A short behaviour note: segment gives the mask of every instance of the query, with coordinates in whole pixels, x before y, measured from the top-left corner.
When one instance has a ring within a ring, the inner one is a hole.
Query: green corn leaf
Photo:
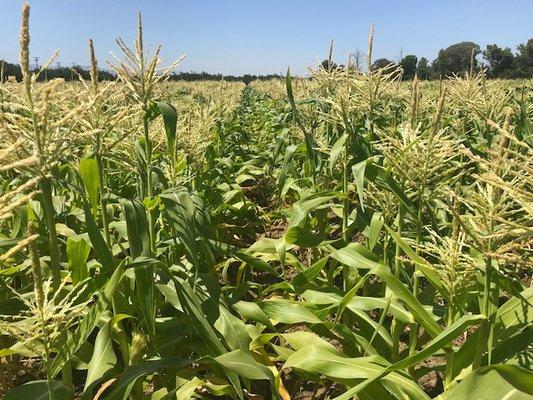
[[[397,234],[394,230],[389,227],[385,225],[385,227],[390,235],[394,240],[401,248],[404,252],[417,266],[427,279],[431,282],[433,286],[441,292],[441,294],[446,295],[446,291],[442,282],[435,272],[432,266],[415,252],[404,239]]]
[[[413,354],[398,362],[386,368],[378,374],[370,378],[335,399],[338,400],[349,400],[360,391],[375,381],[382,379],[390,373],[411,367],[426,359],[437,351],[443,349],[455,338],[469,327],[485,319],[482,315],[467,315],[462,317],[443,331],[436,337],[422,350]]]
[[[401,186],[399,185],[391,174],[390,171],[375,163],[376,159],[374,158],[370,158],[364,161],[366,166],[361,165],[358,167],[357,172],[353,171],[356,178],[356,182],[361,180],[360,176],[363,176],[376,184],[379,188],[387,190],[394,194],[402,204],[407,212],[412,216],[416,216],[415,208],[411,200],[407,196]],[[363,187],[358,184],[357,187]],[[356,165],[362,164],[360,163]]]
[[[511,298],[497,309],[495,317],[495,326],[494,335],[496,339],[507,333],[508,335],[511,328],[518,329],[530,324],[533,322],[533,287],[525,289],[520,295],[520,297],[513,297]]]
[[[49,400],[49,394],[48,385],[46,380],[38,380],[36,381],[31,381],[13,389],[9,392],[5,394],[4,400]],[[52,392],[54,400],[67,400],[73,397],[70,388],[62,382],[56,381],[52,381]]]
[[[312,332],[300,331],[295,332],[287,333],[281,335],[294,350],[297,351],[308,346],[315,346],[331,352],[335,354],[340,354],[341,352],[333,345],[329,342]]]
[[[320,243],[324,241],[325,237],[319,234],[317,235],[313,234],[310,230],[299,226],[293,226],[286,231],[285,236],[285,242],[288,244],[295,244],[301,247],[319,247]]]
[[[175,108],[171,104],[164,102],[159,101],[155,103],[163,118],[164,123],[165,131],[167,138],[168,148],[170,152],[173,152],[175,147],[176,134],[177,124],[177,112]]]
[[[290,74],[290,70],[288,67],[285,81],[288,98],[290,104],[296,121],[300,129],[304,135],[304,137],[307,153],[314,173],[316,165],[315,143],[313,135],[306,130],[301,120],[295,103],[292,86],[292,79]]]
[[[219,317],[215,322],[214,326],[223,337],[231,350],[237,350],[239,349],[248,351],[251,340],[244,323],[238,318],[232,315],[224,306],[220,305],[219,308],[220,312]]]
[[[137,200],[122,200],[121,203],[123,207],[127,226],[128,240],[131,258],[136,259],[141,256],[146,257],[150,257],[151,253],[151,249],[149,229],[145,208],[141,202]],[[152,340],[156,340],[155,326],[156,302],[153,266],[150,260],[146,258],[146,262],[137,262],[134,269],[136,289],[136,304],[140,308],[144,323]]]
[[[416,318],[416,319],[426,330],[431,337],[436,337],[442,330],[433,315],[429,313],[400,280],[399,280],[385,267],[381,265],[372,269],[370,272],[381,278],[394,293],[396,297],[403,301],[411,311]]]
[[[438,400],[468,400],[472,399],[495,400],[529,400],[533,399],[533,372],[518,366],[501,364],[489,366],[477,369],[468,375],[457,385],[437,397]]]
[[[82,238],[75,239],[68,236],[66,250],[69,267],[72,273],[72,279],[74,284],[81,282],[89,276],[88,274],[87,261],[91,249],[89,244]]]
[[[348,308],[351,312],[350,316],[358,326],[358,333],[356,337],[353,338],[358,340],[357,341],[368,354],[376,354],[384,357],[388,360],[390,358],[393,346],[393,341],[388,329],[381,325],[373,319],[369,317],[368,313],[359,309],[353,308]],[[340,326],[337,324],[333,326]]]
[[[253,302],[239,301],[233,305],[236,311],[244,318],[251,320],[256,321],[272,329],[275,329],[271,322],[269,318],[259,306],[257,303]]]
[[[273,380],[272,372],[265,366],[256,361],[249,352],[240,349],[220,355],[214,358],[216,362],[234,373],[247,379],[260,380]]]
[[[356,310],[369,311],[375,309],[383,309],[387,306],[388,300],[385,298],[379,297],[373,297],[355,296],[345,307],[355,312]],[[339,294],[313,290],[306,290],[301,296],[308,302],[312,304],[321,305],[330,304],[328,305],[338,306],[342,298]],[[413,316],[400,304],[392,299],[388,308],[389,313],[399,320],[405,323],[415,322]]]
[[[337,323],[343,314],[346,307],[352,300],[356,294],[356,293],[368,278],[369,275],[365,275],[364,277],[360,278],[356,284],[344,295],[339,303],[336,315],[335,323]]]
[[[517,345],[513,340],[520,340],[520,338],[516,338],[516,334],[528,326],[531,326],[533,308],[530,304],[533,300],[533,288],[527,288],[522,292],[520,297],[513,297],[499,307],[495,314],[494,321],[494,327],[493,342],[496,343],[499,349],[494,349],[498,353],[507,352],[512,346]],[[461,371],[471,365],[474,361],[477,348],[479,331],[476,331],[463,343],[454,358],[453,371],[453,377],[457,376]]]
[[[190,321],[193,329],[205,345],[211,356],[214,357],[225,353],[226,349],[220,341],[212,325],[206,317],[203,309],[201,300],[191,287],[186,281],[181,281],[173,277],[173,280],[180,305]],[[237,376],[232,371],[227,371],[226,375],[233,386],[239,398],[243,398],[242,388]]]
[[[376,256],[364,246],[359,243],[351,243],[340,249],[333,250],[330,256],[341,263],[353,268],[360,269],[371,269],[379,266]]]
[[[279,322],[288,324],[303,323],[320,323],[321,321],[317,316],[307,309],[303,303],[294,301],[278,299],[276,300],[263,301],[258,303],[259,307],[273,320]]]
[[[113,387],[113,389],[105,399],[108,400],[126,400],[131,392],[134,384],[137,379],[148,374],[154,373],[164,368],[180,369],[185,367],[194,361],[175,357],[167,357],[159,360],[149,360],[142,364],[130,366],[125,369],[117,383]]]
[[[374,249],[378,241],[380,233],[384,224],[383,214],[380,212],[373,213],[367,235],[368,237],[368,246],[370,250]]]
[[[299,148],[299,145],[289,145],[285,150],[284,158],[282,167],[278,176],[278,182],[277,186],[279,191],[283,191],[282,190],[286,181],[287,175],[294,155]]]
[[[325,256],[303,271],[299,273],[294,277],[292,281],[293,285],[298,286],[302,286],[308,283],[313,281],[320,273],[324,268],[329,260],[329,256]]]
[[[150,240],[148,224],[145,208],[139,200],[121,200],[122,207],[123,206],[127,229],[128,240],[131,258],[134,259],[141,256],[150,257],[151,253],[150,246]]]
[[[493,363],[503,363],[520,365],[529,369],[533,366],[531,360],[528,360],[528,353],[531,353],[531,339],[533,336],[533,325],[525,328],[521,331],[508,337],[506,336],[495,342],[492,352],[491,361]],[[487,354],[485,354],[482,363],[487,365]]]
[[[262,271],[268,272],[273,275],[279,276],[279,274],[271,265],[264,261],[242,251],[237,247],[224,243],[211,240],[208,242],[213,245],[213,249],[223,253],[231,255],[236,258],[244,262],[254,268],[256,268]]]
[[[365,160],[360,162],[353,165],[352,168],[352,173],[354,177],[356,189],[360,204],[363,211],[364,209],[364,193],[365,173],[367,164],[372,160]]]
[[[339,192],[322,192],[310,196],[294,203],[290,211],[289,216],[289,228],[296,226],[303,226],[306,220],[309,213],[314,210],[318,207],[323,205],[329,201],[339,196]]]
[[[85,190],[91,202],[93,213],[95,214],[98,207],[99,201],[99,193],[100,177],[99,173],[97,160],[93,158],[83,158],[79,164],[79,168]]]
[[[183,385],[179,387],[179,389],[174,393],[176,393],[174,397],[171,397],[169,392],[168,397],[166,396],[160,400],[175,400],[173,399],[188,400],[194,396],[196,389],[203,386],[203,382],[199,378],[195,377]]]
[[[97,225],[93,215],[87,202],[85,200],[84,205],[84,213],[87,226],[87,231],[93,248],[99,261],[101,262],[103,269],[103,275],[110,276],[115,272],[115,264],[113,255],[107,246]]]
[[[373,356],[368,357],[350,358],[337,355],[321,347],[313,346],[306,346],[289,356],[283,368],[289,367],[307,372],[321,374],[338,381],[344,382],[370,378],[384,371],[386,366],[381,358]],[[419,388],[417,383],[402,374],[396,373],[390,373],[384,379],[384,383],[389,388],[396,391],[399,389],[409,396],[409,399],[422,399],[426,400],[430,398]]]
[[[221,354],[226,351],[212,326],[206,317],[201,305],[202,301],[187,282],[173,279],[175,285],[174,289],[178,297],[181,307],[190,320],[192,327],[205,344],[212,356],[216,356]]]
[[[175,231],[181,243],[185,248],[188,259],[194,265],[196,273],[207,272],[212,264],[213,255],[210,250],[215,250],[215,245],[212,249],[205,245],[205,241],[200,239],[208,239],[210,223],[209,217],[205,211],[202,201],[197,195],[191,193],[187,190],[182,188],[163,193],[159,196],[164,204],[164,215]]]
[[[123,314],[119,314],[110,319],[100,330],[97,335],[94,344],[94,349],[88,367],[84,390],[85,391],[90,387],[92,383],[100,379],[110,370],[115,366],[117,359],[113,349],[112,331],[112,325],[126,318],[130,318],[130,316]]]
[[[330,172],[332,172],[335,166],[340,155],[344,148],[344,145],[349,136],[349,135],[345,133],[335,142],[330,151],[330,161],[329,166]]]

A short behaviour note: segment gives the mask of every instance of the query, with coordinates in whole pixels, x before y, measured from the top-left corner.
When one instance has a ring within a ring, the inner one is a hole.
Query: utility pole
[[[39,57],[34,57],[35,67],[36,70],[40,69],[39,68]]]

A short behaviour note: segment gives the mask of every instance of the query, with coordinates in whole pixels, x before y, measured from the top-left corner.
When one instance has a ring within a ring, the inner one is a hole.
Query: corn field
[[[29,70],[29,5],[22,9],[20,60],[22,83],[1,74],[0,87],[0,394],[7,400],[32,399],[254,399],[418,400],[533,399],[533,267],[533,80],[487,80],[483,70],[445,80],[400,82],[401,70],[395,65],[373,70],[315,68],[309,78],[292,78],[243,84],[223,82],[171,82],[166,79],[182,59],[166,65],[143,41],[141,15],[133,47],[118,39],[113,66],[117,81],[101,82],[92,40],[87,47],[91,79],[70,83],[59,80],[37,82],[40,71]],[[371,66],[373,38],[371,33],[366,63]]]

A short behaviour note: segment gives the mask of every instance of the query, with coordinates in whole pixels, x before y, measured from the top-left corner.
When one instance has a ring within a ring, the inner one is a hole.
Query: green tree
[[[409,80],[413,79],[416,73],[418,59],[416,55],[406,55],[400,62],[400,64],[403,70],[403,79],[405,80]]]
[[[521,77],[530,78],[533,76],[533,38],[524,43],[517,46],[518,53],[516,57],[517,75]]]
[[[3,69],[4,79],[6,79],[11,76],[16,78],[19,82],[22,78],[22,75],[19,64],[12,64],[3,60],[0,60],[0,66],[3,62]]]
[[[477,68],[477,62],[476,57],[480,52],[480,46],[475,43],[466,41],[454,44],[445,49],[440,50],[437,58],[433,63],[433,68],[436,74],[441,76],[462,75],[472,67],[475,69]]]
[[[421,57],[419,61],[418,60],[417,73],[419,78],[425,80],[427,80],[431,78],[432,72],[431,66],[430,66],[428,61],[426,57]]]
[[[326,59],[321,62],[321,67],[324,69],[329,71],[338,69],[338,65],[332,61]]]
[[[487,61],[489,69],[488,73],[490,77],[511,77],[513,73],[514,56],[510,48],[502,48],[495,44],[487,45],[486,50],[483,51],[483,58]]]
[[[380,58],[378,59],[377,59],[372,63],[371,70],[374,71],[378,69],[384,68],[390,65],[391,64],[394,62],[386,58]]]

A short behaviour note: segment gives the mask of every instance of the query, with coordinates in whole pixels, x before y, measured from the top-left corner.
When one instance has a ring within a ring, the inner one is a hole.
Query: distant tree
[[[426,57],[421,57],[419,61],[418,60],[417,70],[417,74],[420,79],[427,80],[431,78],[432,72],[431,66],[430,66],[428,61]]]
[[[510,48],[502,48],[495,44],[487,45],[485,50],[482,52],[484,58],[488,64],[488,73],[490,77],[511,77],[513,73],[514,56]]]
[[[374,71],[381,68],[384,68],[390,65],[391,64],[394,62],[386,58],[379,58],[372,63],[371,70]]]
[[[409,80],[413,79],[416,73],[418,59],[416,55],[406,55],[400,62],[400,64],[403,70],[403,79],[405,80]]]
[[[355,52],[351,53],[350,56],[350,60],[349,65],[350,69],[354,69],[358,71],[362,70],[361,69],[361,58],[362,58],[360,50],[356,49]]]
[[[21,70],[19,65],[6,62],[2,60],[0,60],[0,64],[4,63],[3,64],[3,67],[4,79],[6,79],[10,77],[15,77],[18,81],[22,80],[22,75]]]
[[[332,61],[331,61],[327,59],[321,62],[321,67],[326,70],[331,71],[329,70],[334,70],[338,69],[338,65]]]
[[[478,44],[466,41],[454,44],[445,49],[440,50],[437,58],[433,63],[433,68],[436,74],[442,76],[449,76],[454,74],[461,75],[470,70],[471,66],[471,61],[473,61],[472,68],[477,69],[477,62],[476,57],[480,52],[480,48]]]
[[[181,72],[172,74],[169,79],[173,81],[217,81],[224,80],[230,82],[235,82],[237,81],[244,82],[246,85],[255,80],[266,80],[278,78],[278,79],[283,77],[277,74],[261,75],[253,75],[247,74],[240,76],[229,75],[215,74],[208,73],[204,71],[202,72]]]
[[[76,66],[69,68],[59,66],[54,68],[48,67],[43,73],[39,75],[38,80],[41,81],[49,80],[57,78],[61,78],[67,81],[74,80],[78,80],[78,75],[85,79],[90,79],[89,71],[85,68],[78,66]],[[4,76],[6,80],[9,77],[15,77],[16,80],[21,81],[22,77],[20,65],[6,62],[4,64]],[[99,70],[99,80],[113,80],[117,78],[113,73],[103,70]]]
[[[516,59],[517,75],[520,77],[530,78],[533,77],[533,38],[524,43],[517,46],[518,54],[516,55]]]

